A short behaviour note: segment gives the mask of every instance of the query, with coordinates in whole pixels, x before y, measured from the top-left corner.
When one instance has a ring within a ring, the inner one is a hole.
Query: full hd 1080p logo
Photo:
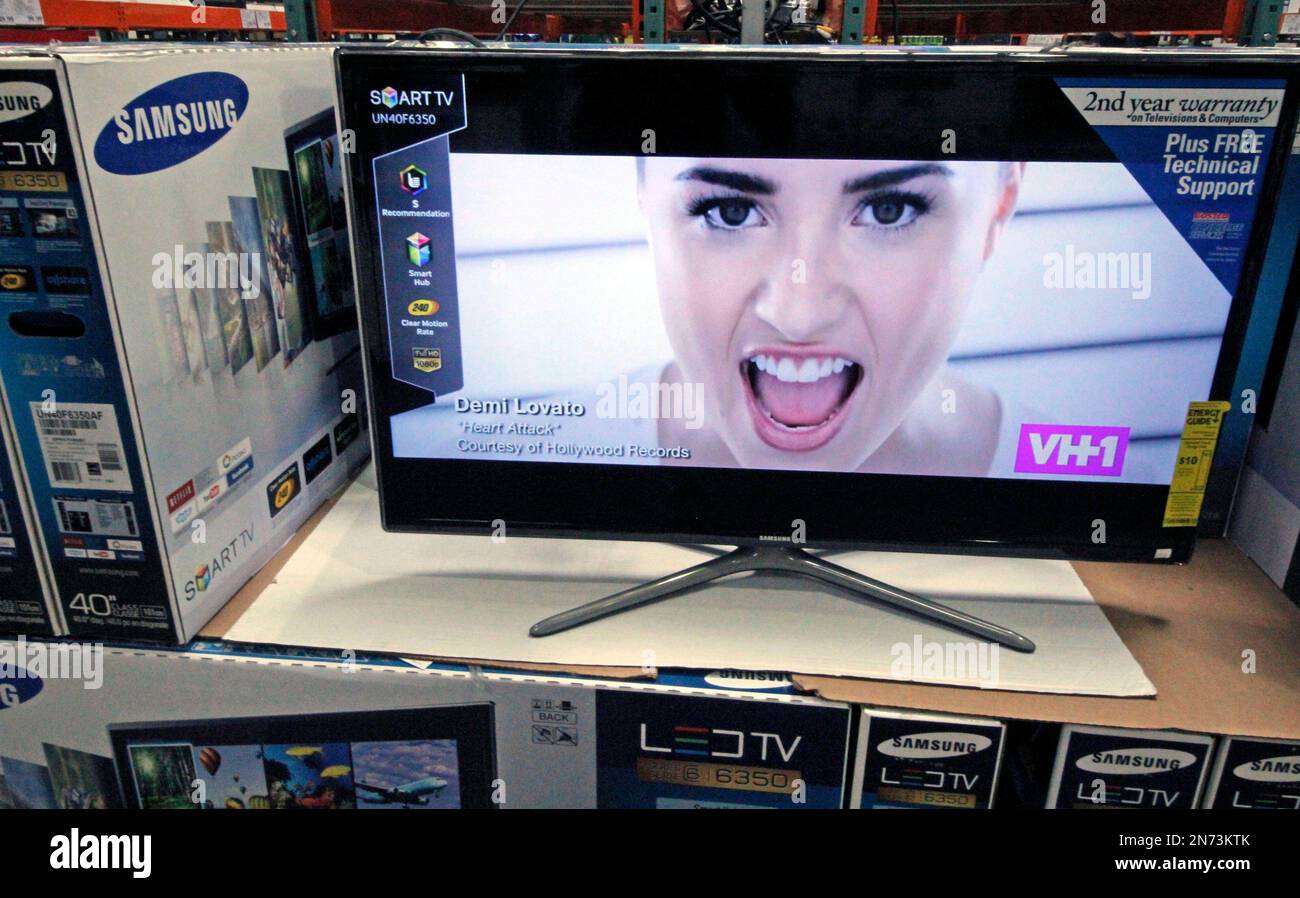
[[[123,105],[103,127],[94,144],[94,158],[103,169],[113,174],[136,175],[156,172],[182,163],[211,147],[232,130],[242,117],[248,105],[249,91],[244,81],[233,74],[213,71],[188,74],[156,86]]]

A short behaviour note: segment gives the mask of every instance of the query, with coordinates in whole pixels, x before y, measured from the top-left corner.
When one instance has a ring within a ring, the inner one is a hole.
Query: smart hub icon
[[[429,264],[431,257],[430,242],[429,238],[421,233],[417,232],[409,236],[406,241],[408,258],[412,264],[422,267]]]

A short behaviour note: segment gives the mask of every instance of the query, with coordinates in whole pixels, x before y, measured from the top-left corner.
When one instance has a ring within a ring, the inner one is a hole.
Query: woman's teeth
[[[782,382],[793,383],[810,383],[841,373],[856,363],[840,357],[806,357],[800,361],[790,358],[760,354],[750,357],[749,361],[760,371],[775,377]]]

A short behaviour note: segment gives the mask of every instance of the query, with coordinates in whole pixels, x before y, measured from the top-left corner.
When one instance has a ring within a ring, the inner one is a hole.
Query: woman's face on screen
[[[703,384],[707,417],[741,465],[849,471],[860,467],[898,426],[920,394],[945,364],[976,279],[1015,203],[1020,168],[991,162],[925,162],[648,158],[644,162],[640,197],[648,225],[664,322],[684,381]]]

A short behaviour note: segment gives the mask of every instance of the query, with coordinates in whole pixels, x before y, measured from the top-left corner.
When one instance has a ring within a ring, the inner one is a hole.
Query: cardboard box
[[[906,589],[951,603],[951,607],[1032,633],[1039,651],[1026,655],[953,639],[954,632],[878,607],[831,599],[820,585],[805,578],[780,580],[778,592],[767,577],[735,578],[701,591],[542,640],[528,636],[530,625],[558,611],[699,562],[706,555],[697,549],[649,542],[580,540],[386,532],[381,527],[379,501],[367,474],[338,496],[254,601],[236,603],[237,619],[210,634],[249,644],[273,642],[391,654],[587,666],[775,669],[778,665],[836,675],[911,677],[978,687],[1149,696],[1154,690],[1066,561],[878,553],[839,555],[838,562]]]
[[[1274,740],[1232,737],[1221,740],[1213,770],[1207,786],[1203,806],[1207,808],[1300,810],[1300,740]]]
[[[33,519],[25,484],[21,482],[20,471],[14,463],[16,457],[3,402],[0,398],[0,634],[58,635],[61,631],[57,608],[48,585],[39,536],[32,526]]]
[[[810,674],[796,670],[778,677],[770,674],[771,665],[753,665],[760,678],[781,688],[838,702],[873,707],[905,708],[1020,723],[1041,721],[1139,729],[1173,729],[1214,734],[1300,739],[1300,705],[1293,700],[1300,691],[1300,613],[1246,556],[1225,540],[1203,540],[1190,564],[1183,566],[1077,563],[1073,566],[1117,633],[1158,689],[1155,697],[1140,699],[979,688]],[[350,594],[328,602],[319,594],[292,595],[284,592],[286,566],[315,543],[320,529],[346,493],[328,501],[279,553],[204,629],[204,637],[223,640],[267,603],[289,602],[303,614],[338,615],[353,602]],[[431,648],[401,652],[405,656],[494,664],[499,667],[620,679],[655,678],[667,684],[719,685],[728,679],[723,673],[711,674],[707,684],[659,667],[662,655],[643,653],[640,666],[523,662],[440,652]],[[423,626],[416,614],[428,617],[428,601],[422,596],[378,625],[348,632],[348,644],[356,651],[378,651],[373,633],[406,625]],[[774,596],[770,608],[737,617],[734,613],[736,593],[723,596],[738,634],[758,641],[781,629],[771,618],[783,610]],[[1053,730],[1042,767],[1045,771],[1030,806],[1043,807],[1057,735]],[[489,601],[523,603],[529,598],[515,589],[505,599],[490,593]],[[258,642],[284,641],[283,633],[268,628]],[[1031,800],[1022,788],[1017,795],[1003,805]],[[632,554],[615,545],[605,556]],[[1095,663],[1095,655],[1079,652],[1086,663]],[[599,589],[587,584],[583,595],[598,594]],[[625,617],[635,624],[638,612]],[[450,588],[464,589],[463,579]],[[536,588],[554,588],[552,581]]]
[[[1047,808],[1198,808],[1214,742],[1210,736],[1174,732],[1067,725],[1062,727],[1046,803]]]
[[[629,684],[620,689],[596,691],[597,750],[597,805],[602,808],[842,808],[848,765],[850,709],[797,696],[770,696],[760,701],[693,697],[648,684],[644,686]]]
[[[1284,347],[1296,313],[1289,297],[1300,284],[1296,274],[1297,241],[1300,236],[1300,132],[1295,133],[1276,197],[1272,221],[1255,288],[1235,380],[1229,395],[1233,402],[1222,423],[1201,510],[1198,534],[1221,537],[1238,528],[1241,516],[1237,506],[1244,476],[1258,465],[1260,410],[1272,403],[1277,386],[1273,353],[1278,343]],[[1291,504],[1297,504],[1295,466],[1292,465]],[[1292,525],[1289,547],[1296,544],[1296,530]],[[1286,436],[1273,442],[1284,452]],[[1292,374],[1292,404],[1298,393]],[[1291,451],[1295,453],[1293,437]]]
[[[19,806],[273,807],[426,808],[459,806],[517,808],[576,807],[841,807],[845,794],[850,708],[802,696],[488,671],[452,665],[415,666],[404,661],[296,650],[249,649],[255,655],[219,645],[184,651],[133,651],[27,641],[0,642],[0,774],[0,804]]]
[[[1290,333],[1281,331],[1257,420],[1232,512],[1230,537],[1294,602],[1300,605],[1300,429],[1295,425],[1300,412],[1300,327],[1296,327],[1294,305],[1291,310]],[[1292,291],[1300,295],[1300,267],[1295,269]],[[1300,182],[1294,192],[1300,195]]]
[[[860,720],[851,803],[852,808],[914,808],[987,809],[994,805],[1007,727],[1001,721],[900,710],[862,709]]]
[[[0,376],[67,633],[97,639],[184,642],[216,612],[368,454],[352,283],[341,187],[329,48],[155,46],[69,48],[0,57],[0,92],[12,98],[0,128],[12,153],[0,184],[0,210],[7,211],[1,242],[12,285],[3,296],[10,327],[0,328]]]

